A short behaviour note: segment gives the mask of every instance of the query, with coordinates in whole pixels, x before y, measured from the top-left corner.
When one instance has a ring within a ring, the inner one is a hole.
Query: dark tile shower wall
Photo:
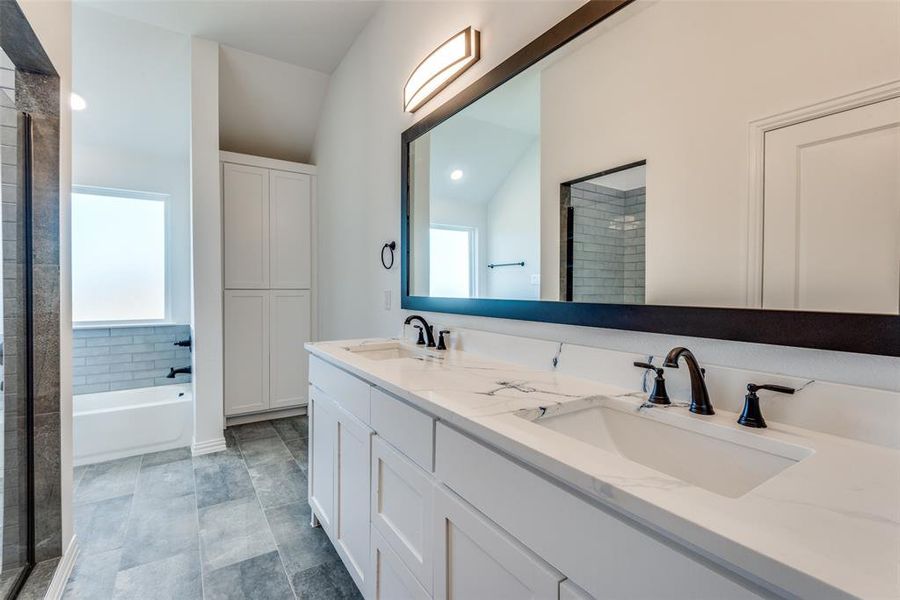
[[[574,219],[572,253],[573,265],[572,300],[578,302],[605,303],[644,303],[645,188],[638,188],[627,192],[583,182],[571,186],[570,195]]]
[[[174,342],[190,338],[191,331],[189,325],[167,325],[163,326],[104,328],[75,328],[73,335],[73,394],[81,394],[139,388],[190,382],[191,375],[177,375],[173,380],[166,377],[171,367],[177,368],[191,365],[191,354],[188,349],[174,346]]]

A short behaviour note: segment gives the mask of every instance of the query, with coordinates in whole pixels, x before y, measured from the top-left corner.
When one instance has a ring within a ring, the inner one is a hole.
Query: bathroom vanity
[[[693,415],[682,403],[666,409],[644,407],[645,392],[457,350],[440,352],[394,340],[308,343],[310,383],[309,497],[314,523],[323,527],[366,598],[638,598],[899,597],[897,540],[900,535],[900,451],[778,423],[763,431],[738,426],[736,413],[717,407],[715,416]]]

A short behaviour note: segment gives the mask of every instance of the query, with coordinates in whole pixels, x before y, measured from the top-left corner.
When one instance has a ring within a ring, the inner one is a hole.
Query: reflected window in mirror
[[[477,296],[477,285],[475,279],[475,258],[477,254],[476,229],[467,227],[432,224],[430,230],[430,295],[438,297],[465,298]]]

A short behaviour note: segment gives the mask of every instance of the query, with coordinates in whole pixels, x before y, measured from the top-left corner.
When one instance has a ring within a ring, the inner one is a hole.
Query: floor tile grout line
[[[290,590],[296,600],[300,599],[289,576],[288,577],[287,569],[278,544],[272,531],[272,528],[262,504],[252,476],[249,471],[250,467],[247,465],[240,442],[235,435],[235,442],[242,459],[247,470],[250,481],[257,503],[261,510],[274,545],[281,565]],[[290,452],[283,440],[278,435],[278,438],[282,443],[287,451]]]

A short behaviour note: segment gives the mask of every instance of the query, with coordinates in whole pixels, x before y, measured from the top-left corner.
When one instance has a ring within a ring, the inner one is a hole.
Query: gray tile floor
[[[352,599],[362,598],[323,531],[309,527],[310,511],[306,498],[307,422],[304,416],[232,427],[226,431],[227,451],[193,458],[186,448],[91,465],[75,470],[75,527],[81,552],[64,594],[65,599],[213,600]]]

